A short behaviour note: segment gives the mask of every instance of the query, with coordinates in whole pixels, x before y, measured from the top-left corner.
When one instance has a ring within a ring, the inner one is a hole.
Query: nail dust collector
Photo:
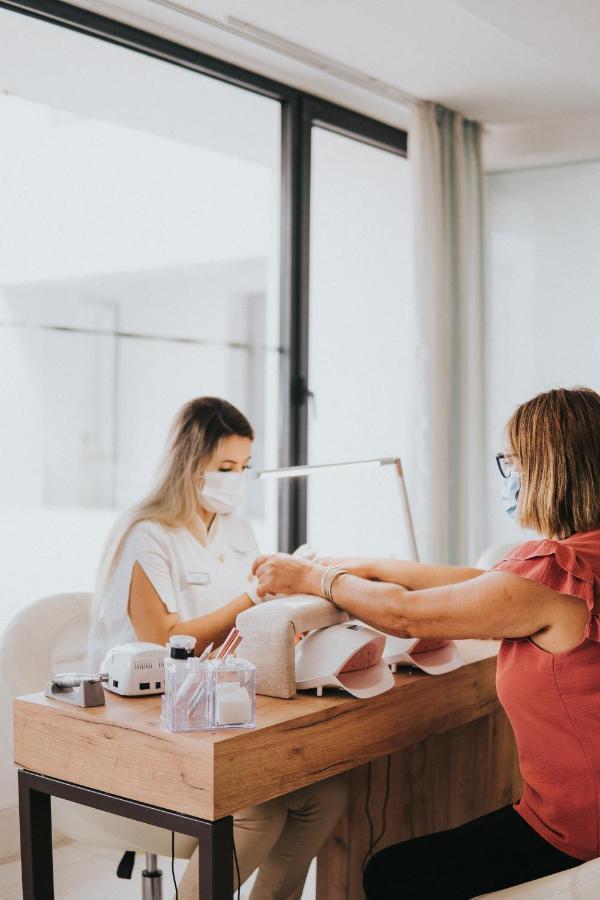
[[[393,675],[382,658],[385,642],[385,636],[363,624],[355,622],[348,622],[313,631],[304,637],[296,647],[296,686],[298,690],[316,688],[317,695],[322,696],[324,686],[342,689],[359,698],[373,697],[394,687]]]
[[[408,638],[402,638],[390,635],[386,635],[383,657],[386,664],[391,666],[391,671],[396,672],[399,666],[405,665],[418,667],[426,673],[435,675],[442,674],[455,670],[464,664],[455,642],[451,640]]]

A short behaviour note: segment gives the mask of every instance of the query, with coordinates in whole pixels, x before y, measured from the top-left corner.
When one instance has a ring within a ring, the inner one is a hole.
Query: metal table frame
[[[230,815],[214,821],[198,818],[135,801],[21,769],[18,774],[23,900],[54,900],[51,801],[52,796],[194,837],[199,843],[199,896],[204,900],[222,900],[233,895],[233,819]]]

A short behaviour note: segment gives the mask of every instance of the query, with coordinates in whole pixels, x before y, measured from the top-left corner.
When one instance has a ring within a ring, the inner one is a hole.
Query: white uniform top
[[[251,566],[259,551],[252,527],[246,519],[233,515],[216,515],[207,536],[207,543],[205,547],[185,528],[169,528],[150,520],[136,524],[129,534],[114,572],[99,588],[94,599],[86,665],[87,671],[97,671],[107,650],[119,644],[138,640],[128,614],[128,603],[133,566],[137,562],[142,568],[169,612],[177,614],[185,621],[214,611],[246,592],[252,593],[254,582],[251,573]]]

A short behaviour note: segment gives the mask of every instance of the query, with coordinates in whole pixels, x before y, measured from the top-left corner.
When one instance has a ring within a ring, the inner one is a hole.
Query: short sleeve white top
[[[137,640],[128,612],[129,595],[133,566],[137,562],[142,568],[169,612],[178,614],[183,621],[212,612],[244,593],[252,590],[254,582],[251,573],[251,566],[259,551],[252,527],[246,519],[233,515],[217,515],[211,525],[205,547],[185,528],[170,528],[149,520],[136,524],[129,533],[116,568],[97,594],[93,608],[88,648],[87,671],[97,671],[106,651],[116,645]]]

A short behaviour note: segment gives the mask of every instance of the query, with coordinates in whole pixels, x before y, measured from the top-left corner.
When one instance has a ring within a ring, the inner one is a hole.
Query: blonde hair
[[[507,437],[511,453],[517,457],[521,471],[521,482],[517,510],[519,524],[550,538],[562,540],[577,532],[583,532],[600,528],[600,395],[592,389],[579,387],[572,389],[555,389],[539,395],[519,406],[507,424]]]
[[[196,511],[198,475],[207,465],[221,441],[226,437],[234,435],[254,439],[254,432],[248,420],[236,407],[223,399],[211,397],[200,397],[189,402],[179,411],[171,427],[167,449],[161,468],[158,484],[150,494],[127,514],[125,527],[113,551],[114,539],[109,542],[104,563],[101,568],[106,574],[101,579],[102,583],[114,572],[122,553],[126,541],[134,526],[145,520],[151,520],[167,527],[185,527],[191,522]]]

